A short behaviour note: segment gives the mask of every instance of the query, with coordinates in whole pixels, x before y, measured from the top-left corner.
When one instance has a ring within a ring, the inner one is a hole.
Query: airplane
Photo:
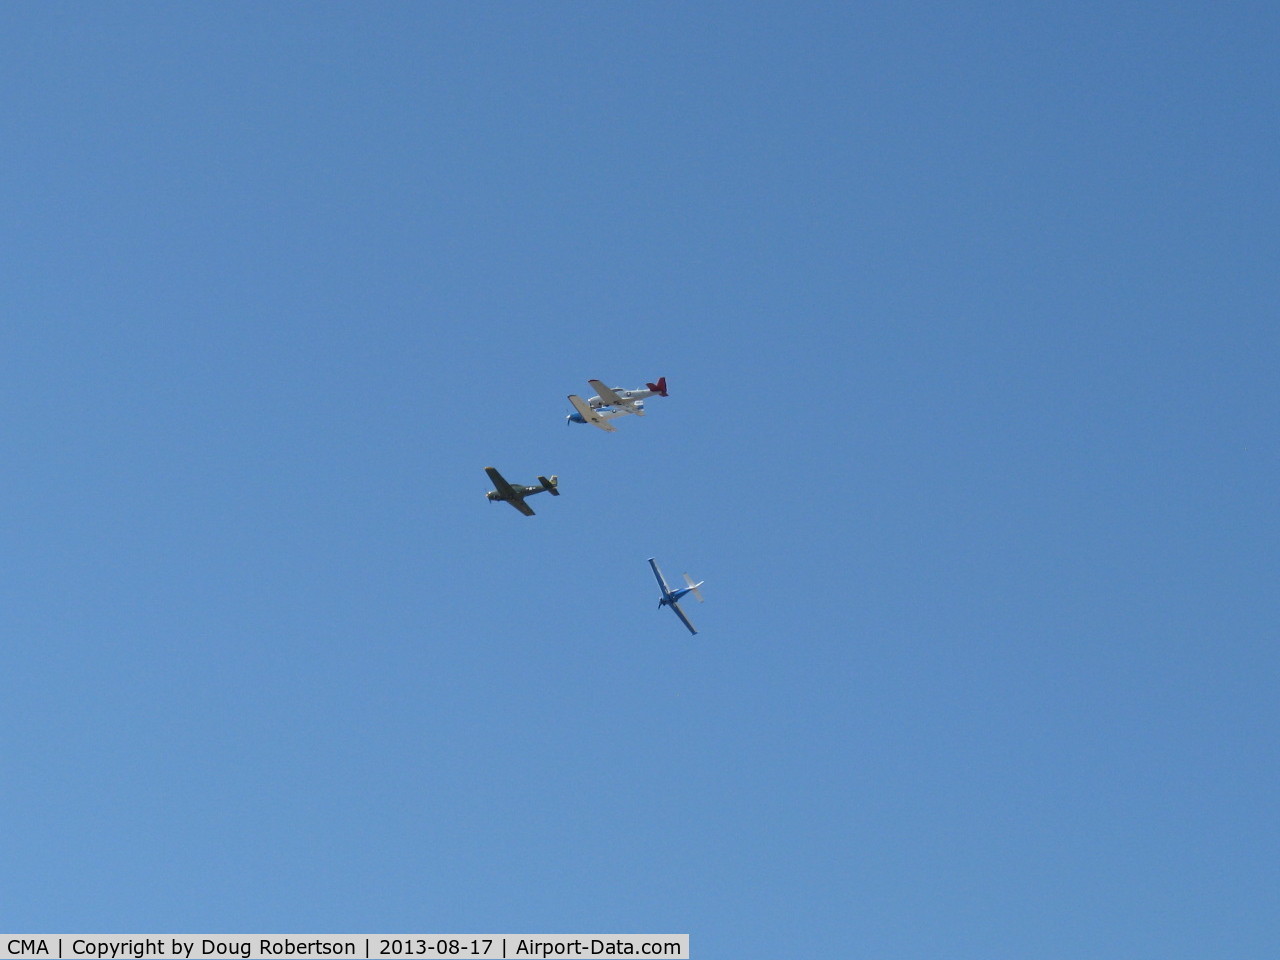
[[[668,586],[654,559],[649,557],[648,561],[659,584],[662,595],[658,607],[669,606],[691,633],[696,635],[697,631],[679,606],[678,601],[687,594],[692,593],[700,603],[704,600],[698,589],[705,581],[700,581],[695,584],[687,573],[683,574],[687,587],[672,591]]]
[[[606,421],[627,414],[644,415],[644,399],[653,396],[668,397],[665,376],[654,383],[646,383],[647,390],[625,390],[619,387],[609,388],[600,380],[588,380],[589,384],[597,391],[597,395],[586,400],[576,395],[569,395],[568,399],[577,412],[566,416],[566,422],[590,423],[608,432],[615,432],[616,428]]]
[[[496,489],[485,494],[487,499],[494,502],[505,501],[526,516],[534,516],[534,512],[524,501],[527,496],[546,491],[558,497],[558,477],[553,474],[550,478],[537,476],[540,486],[511,485],[494,467],[486,467],[485,471]]]

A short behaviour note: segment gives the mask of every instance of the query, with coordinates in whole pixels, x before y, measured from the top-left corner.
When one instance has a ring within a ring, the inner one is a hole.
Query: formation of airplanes
[[[568,399],[576,412],[566,417],[566,422],[581,423],[590,423],[608,432],[615,432],[617,428],[608,423],[611,419],[629,414],[644,416],[644,400],[653,396],[667,397],[666,378],[662,377],[655,383],[646,383],[646,390],[625,390],[619,387],[609,388],[598,380],[588,380],[589,384],[598,394],[586,400],[576,395],[569,395]]]
[[[574,395],[567,396],[575,411],[566,417],[566,423],[589,423],[607,432],[616,432],[616,428],[608,421],[629,414],[644,416],[644,400],[654,396],[667,397],[666,377],[661,377],[655,383],[646,383],[646,389],[627,390],[620,387],[609,387],[599,380],[587,380],[597,394],[587,399]],[[538,476],[536,485],[511,484],[495,467],[486,467],[485,471],[495,488],[485,494],[490,502],[505,502],[526,516],[535,516],[534,512],[525,501],[527,497],[544,492],[559,496],[557,476]],[[704,600],[699,590],[703,581],[695,583],[687,573],[683,575],[687,586],[672,590],[666,582],[654,558],[648,558],[661,592],[659,607],[668,606],[692,634],[698,633],[679,605],[679,601],[691,592],[700,603]]]

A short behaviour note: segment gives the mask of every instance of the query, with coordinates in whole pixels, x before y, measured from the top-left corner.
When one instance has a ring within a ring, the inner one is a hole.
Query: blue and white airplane
[[[588,380],[589,385],[597,391],[597,395],[585,400],[578,395],[569,395],[568,399],[576,411],[566,417],[566,422],[589,423],[609,432],[615,432],[616,428],[607,421],[613,418],[629,414],[644,415],[644,399],[654,396],[668,397],[666,381],[664,376],[655,383],[647,383],[645,390],[626,390],[619,387],[609,388],[600,380]]]
[[[703,602],[703,598],[698,589],[705,581],[694,583],[687,573],[683,574],[687,586],[673,591],[668,586],[653,557],[648,560],[663,594],[658,607],[669,606],[691,633],[696,635],[697,631],[679,606],[678,601],[691,592],[699,602]]]

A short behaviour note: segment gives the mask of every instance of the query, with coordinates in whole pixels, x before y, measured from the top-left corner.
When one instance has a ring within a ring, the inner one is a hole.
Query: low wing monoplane
[[[705,581],[694,583],[688,573],[682,574],[687,586],[673,591],[668,586],[654,558],[649,558],[648,562],[652,569],[662,592],[662,597],[659,602],[659,608],[668,605],[692,634],[698,633],[677,602],[686,595],[692,593],[698,601],[702,602],[703,598],[698,589]]]
[[[627,414],[644,415],[644,399],[654,396],[668,397],[665,376],[654,383],[646,383],[646,390],[626,390],[619,387],[609,388],[600,380],[587,381],[598,394],[586,400],[576,395],[569,395],[568,399],[576,412],[567,416],[566,422],[590,423],[610,433],[617,429],[607,421]]]
[[[553,475],[549,478],[538,475],[539,486],[512,485],[493,467],[486,467],[485,471],[496,489],[486,494],[487,499],[495,502],[502,501],[507,502],[517,510],[527,516],[535,515],[533,510],[524,502],[526,497],[541,492],[548,492],[558,497],[558,477]]]

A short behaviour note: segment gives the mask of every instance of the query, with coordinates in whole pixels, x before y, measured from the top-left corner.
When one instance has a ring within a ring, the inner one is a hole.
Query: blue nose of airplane
[[[566,416],[566,423],[572,422],[585,424],[586,422],[585,418],[580,413],[573,413]]]

